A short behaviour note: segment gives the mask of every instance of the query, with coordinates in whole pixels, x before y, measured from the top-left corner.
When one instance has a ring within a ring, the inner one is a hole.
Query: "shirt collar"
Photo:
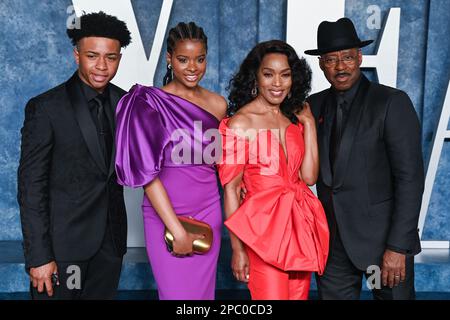
[[[338,91],[333,88],[333,90],[332,90],[336,99],[337,101],[340,94],[343,97],[347,104],[347,106],[350,106],[351,105],[354,98],[361,82],[362,76],[361,74],[359,78],[356,82],[355,82],[351,88],[345,91]]]
[[[94,89],[81,80],[78,75],[78,79],[81,85],[82,90],[87,102],[89,102],[91,101],[99,95],[102,95],[104,99],[104,100],[108,100],[109,94],[109,84],[108,84],[103,92],[103,93],[100,94]]]

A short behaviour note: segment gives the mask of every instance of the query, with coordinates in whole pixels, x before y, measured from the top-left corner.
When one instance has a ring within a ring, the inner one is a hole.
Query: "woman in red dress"
[[[224,188],[226,225],[229,230],[232,247],[232,268],[234,276],[240,281],[247,282],[252,299],[307,299],[312,272],[323,273],[328,254],[329,236],[325,213],[319,201],[307,186],[315,184],[318,174],[318,152],[315,122],[305,98],[310,89],[311,72],[305,60],[298,57],[294,49],[283,41],[273,40],[258,44],[248,55],[231,81],[229,98],[232,117],[222,120],[219,127],[222,138],[222,160],[218,165],[220,179]],[[241,204],[240,197],[242,187],[246,189],[245,199]]]

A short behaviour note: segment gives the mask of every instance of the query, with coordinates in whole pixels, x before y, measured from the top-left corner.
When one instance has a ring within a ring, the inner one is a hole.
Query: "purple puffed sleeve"
[[[148,98],[141,86],[136,85],[119,101],[116,111],[116,152],[115,167],[119,184],[131,187],[139,187],[144,186],[157,177],[161,169],[163,158],[163,152],[165,147],[169,141],[169,136],[161,118],[160,114],[152,104],[152,100]]]

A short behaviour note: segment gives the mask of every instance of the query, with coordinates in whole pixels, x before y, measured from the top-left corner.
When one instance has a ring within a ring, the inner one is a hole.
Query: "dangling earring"
[[[290,91],[287,97],[287,99],[291,99],[292,95],[292,91],[291,93]]]
[[[256,96],[257,96],[258,92],[257,88],[256,83],[255,84],[252,90],[251,89],[251,94],[254,99]]]
[[[171,79],[173,79],[173,71],[172,66],[170,63],[167,65],[167,69],[169,69],[171,73]]]
[[[166,68],[167,70],[163,78],[163,85],[166,85],[173,80],[173,72],[172,67],[170,63],[168,63]]]

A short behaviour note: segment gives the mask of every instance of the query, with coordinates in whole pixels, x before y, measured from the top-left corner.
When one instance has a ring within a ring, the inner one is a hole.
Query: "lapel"
[[[322,102],[320,108],[320,113],[319,118],[324,120],[319,123],[318,130],[319,143],[320,165],[320,170],[322,178],[323,183],[328,186],[332,186],[332,178],[330,162],[329,157],[329,153],[330,135],[332,123],[333,115],[332,101],[333,101],[331,90],[329,90]]]
[[[114,173],[115,169],[115,155],[116,151],[115,134],[115,110],[118,103],[121,97],[121,96],[117,90],[115,90],[114,86],[110,84],[109,92],[110,104],[110,108],[106,108],[106,112],[113,136],[112,152],[111,153],[110,166],[108,174],[108,178],[109,177]]]
[[[87,105],[81,88],[76,77],[78,77],[76,72],[66,83],[66,87],[69,98],[75,113],[75,116],[88,149],[91,154],[94,161],[103,173],[107,174],[107,170],[101,149],[97,132],[97,130],[93,121]]]
[[[350,154],[354,139],[360,124],[362,115],[367,104],[367,99],[366,99],[370,83],[364,75],[362,76],[361,82],[352,104],[348,120],[343,133],[337,158],[335,162],[334,171],[333,188],[338,189],[343,183]]]

